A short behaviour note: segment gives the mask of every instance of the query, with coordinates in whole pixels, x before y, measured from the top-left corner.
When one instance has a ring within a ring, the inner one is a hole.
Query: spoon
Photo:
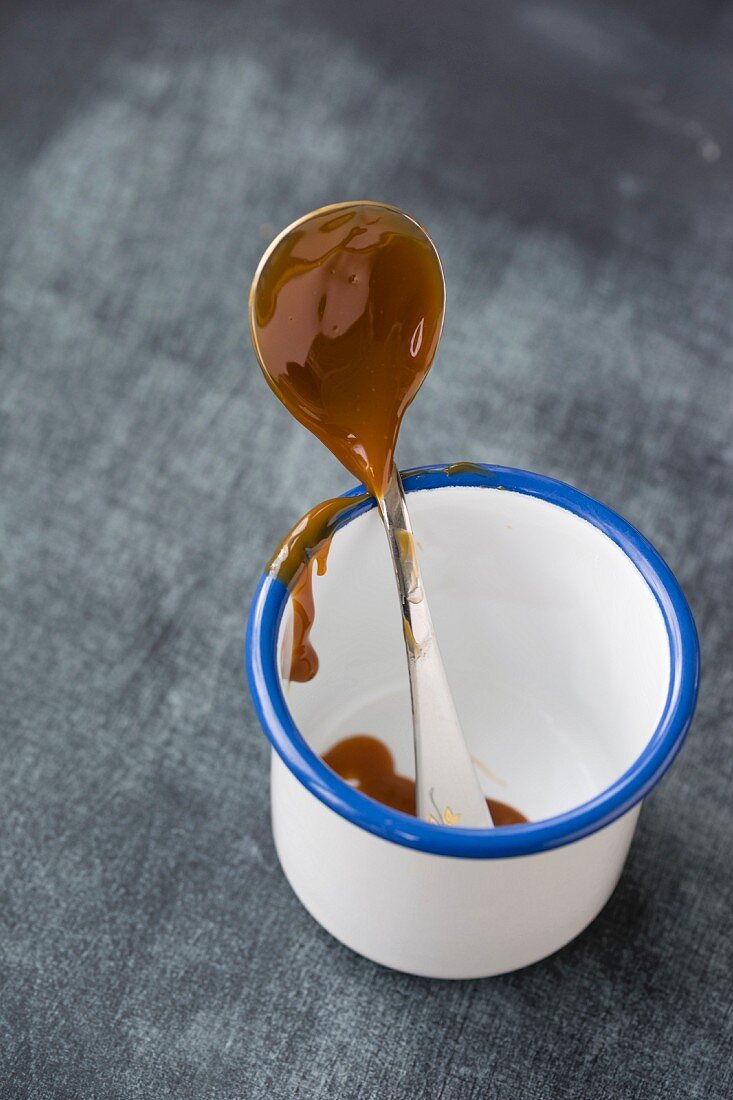
[[[416,767],[416,815],[434,823],[489,829],[493,824],[458,721],[427,603],[401,479],[393,459],[401,419],[428,372],[437,348],[444,316],[445,288],[440,258],[431,239],[418,223],[397,208],[370,202],[331,205],[306,215],[285,229],[266,250],[255,273],[249,300],[249,321],[253,346],[268,384],[292,415],[312,431],[376,498],[389,543],[400,598],[410,684]]]

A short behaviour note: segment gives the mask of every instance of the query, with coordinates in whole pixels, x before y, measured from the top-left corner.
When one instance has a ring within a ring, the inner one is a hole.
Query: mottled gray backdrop
[[[3,1097],[411,1100],[722,1097],[731,1095],[731,524],[733,301],[733,7],[697,0],[516,0],[512,3],[369,0],[5,3],[0,12],[0,271],[3,322],[0,613],[0,1087]],[[553,959],[503,978],[452,985],[397,975],[356,957],[320,930],[293,897],[277,865],[268,823],[267,748],[242,684],[241,639],[248,599],[275,540],[307,506],[349,484],[335,462],[271,399],[245,339],[245,298],[254,265],[273,229],[325,202],[364,196],[405,206],[430,228],[445,260],[450,308],[438,362],[407,423],[399,454],[402,465],[463,458],[511,464],[559,476],[615,506],[649,535],[681,578],[699,624],[705,669],[698,715],[682,757],[647,805],[619,891],[592,927]]]

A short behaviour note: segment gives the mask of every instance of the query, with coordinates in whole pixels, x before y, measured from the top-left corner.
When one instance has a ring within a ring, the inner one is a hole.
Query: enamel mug
[[[517,807],[530,823],[480,831],[419,821],[371,800],[333,773],[319,757],[339,740],[354,734],[373,734],[389,744],[400,773],[414,776],[410,700],[399,608],[387,543],[374,502],[356,499],[333,538],[325,576],[315,578],[315,619],[311,637],[321,665],[310,683],[286,683],[279,664],[292,613],[288,590],[275,575],[263,575],[251,606],[246,641],[246,666],[257,715],[272,746],[271,803],[274,839],[283,870],[301,903],[328,932],[358,953],[396,970],[437,978],[470,978],[495,975],[529,965],[557,950],[580,933],[602,909],[621,875],[642,803],[672,762],[685,738],[696,703],[700,656],[693,618],[676,580],[654,548],[617,513],[562,482],[515,469],[461,464],[410,472],[405,485],[433,619],[462,727],[486,794]]]

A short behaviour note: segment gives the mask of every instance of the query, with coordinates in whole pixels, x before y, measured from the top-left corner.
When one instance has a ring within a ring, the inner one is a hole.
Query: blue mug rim
[[[663,558],[640,532],[610,508],[564,482],[546,476],[509,467],[464,463],[434,465],[404,472],[406,492],[466,486],[506,490],[543,499],[588,521],[614,541],[642,574],[658,602],[670,645],[670,681],[665,706],[654,734],[630,768],[600,794],[561,815],[535,822],[483,830],[430,824],[386,807],[356,790],[334,773],[308,745],[291,718],[281,686],[277,665],[277,635],[289,592],[281,580],[267,573],[261,576],[249,610],[245,642],[245,666],[255,710],[264,732],[286,767],[316,798],[351,823],[387,841],[432,854],[465,858],[504,858],[534,854],[571,843],[600,830],[628,812],[655,787],[675,758],[689,730],[697,699],[700,670],[699,642],[694,620],[682,590]],[[339,527],[374,507],[374,499],[360,500],[342,516]],[[363,496],[363,485],[342,494],[344,499]]]

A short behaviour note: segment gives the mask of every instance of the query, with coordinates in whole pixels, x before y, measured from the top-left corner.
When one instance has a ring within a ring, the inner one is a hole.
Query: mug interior
[[[644,577],[620,547],[599,528],[569,510],[533,495],[492,487],[454,485],[409,493],[409,505],[432,615],[459,716],[486,795],[514,805],[533,822],[560,815],[600,795],[630,768],[654,736],[668,697],[671,671],[669,634],[657,598]],[[311,637],[319,657],[320,669],[311,683],[286,683],[280,666],[281,687],[293,721],[309,747],[319,755],[349,734],[372,734],[390,745],[400,773],[414,776],[409,688],[398,602],[387,543],[376,509],[348,521],[334,536],[325,575],[314,580],[316,615]],[[286,651],[292,625],[292,604],[288,598],[278,635],[277,655]]]

